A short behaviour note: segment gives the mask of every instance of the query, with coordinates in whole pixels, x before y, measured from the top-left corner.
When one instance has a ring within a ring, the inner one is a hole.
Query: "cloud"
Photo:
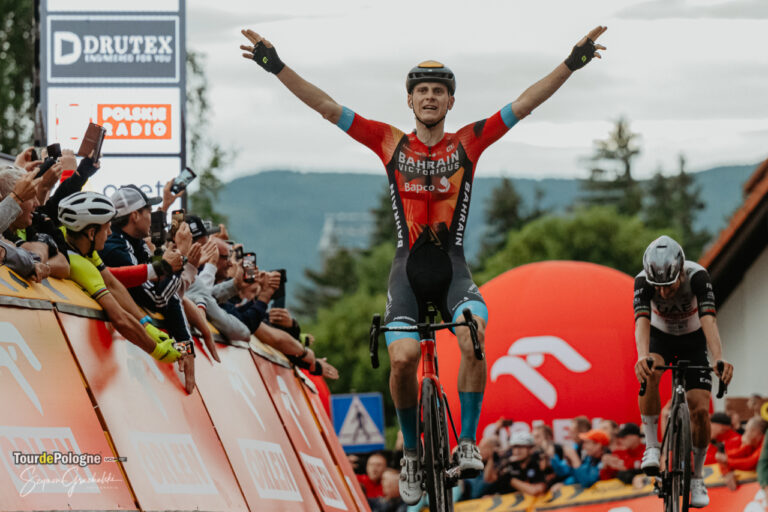
[[[741,19],[747,20],[762,19],[768,19],[768,3],[764,0],[733,0],[726,2],[710,3],[694,2],[690,0],[655,0],[634,5],[617,12],[616,17],[630,19],[652,20],[676,18],[694,18]]]

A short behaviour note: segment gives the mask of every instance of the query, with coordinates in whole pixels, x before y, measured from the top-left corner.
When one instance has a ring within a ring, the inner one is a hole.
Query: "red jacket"
[[[619,458],[624,462],[624,466],[626,470],[639,469],[644,452],[645,446],[641,444],[630,450],[615,450],[611,454]],[[620,470],[604,466],[600,472],[600,480],[615,478]]]
[[[741,437],[737,432],[732,429],[729,429],[713,440],[719,443],[724,443],[726,451],[735,449],[741,446]],[[710,444],[706,455],[705,464],[713,464],[717,463],[715,456],[717,449],[714,445]]]
[[[374,498],[383,497],[383,490],[381,482],[376,483],[370,480],[367,474],[357,474],[357,478],[367,498]]]
[[[764,436],[762,436],[756,445],[747,444],[732,450],[726,450],[727,460],[726,465],[720,464],[722,473],[726,473],[730,470],[755,471],[761,453],[761,449],[763,444]]]

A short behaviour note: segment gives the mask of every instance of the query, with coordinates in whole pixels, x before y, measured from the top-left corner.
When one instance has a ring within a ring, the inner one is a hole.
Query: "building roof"
[[[739,283],[748,269],[768,245],[768,159],[759,165],[744,185],[744,203],[733,215],[729,223],[720,233],[717,239],[701,257],[699,263],[709,270],[718,304],[722,304]]]

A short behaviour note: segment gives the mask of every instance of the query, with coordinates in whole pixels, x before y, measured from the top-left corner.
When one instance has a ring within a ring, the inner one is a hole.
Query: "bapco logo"
[[[509,375],[515,378],[539,400],[550,409],[554,408],[557,402],[557,392],[554,386],[535,369],[543,364],[546,355],[552,356],[556,359],[567,369],[575,373],[583,373],[591,368],[591,364],[565,341],[557,336],[536,336],[521,338],[512,343],[506,355],[495,361],[491,368],[491,381],[495,382],[501,375]]]

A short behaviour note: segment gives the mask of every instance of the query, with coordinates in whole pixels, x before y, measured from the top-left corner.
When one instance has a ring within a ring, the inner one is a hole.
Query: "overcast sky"
[[[598,0],[478,1],[283,0],[275,2],[187,0],[187,47],[205,53],[213,114],[208,134],[238,155],[225,174],[226,179],[264,169],[383,172],[379,158],[297,100],[273,77],[240,56],[241,28],[251,28],[273,41],[283,61],[341,103],[366,117],[384,121],[409,132],[415,124],[407,105],[403,82],[408,69],[425,59],[444,61],[457,75],[456,104],[446,119],[448,132],[494,113],[567,57],[573,44],[597,24],[609,26],[599,42],[608,47],[603,57],[574,74],[554,96],[485,152],[478,167],[479,175],[585,177],[584,158],[591,154],[594,140],[605,138],[617,117],[628,117],[632,130],[641,134],[642,155],[636,160],[636,176],[648,177],[660,166],[670,173],[677,169],[677,154],[684,152],[691,171],[723,164],[754,163],[768,157],[768,0]]]

